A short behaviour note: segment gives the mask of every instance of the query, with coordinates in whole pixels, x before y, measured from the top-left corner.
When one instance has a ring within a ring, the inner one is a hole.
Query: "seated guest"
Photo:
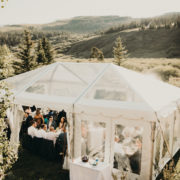
[[[47,125],[46,124],[42,124],[39,130],[37,130],[36,137],[41,138],[47,139],[46,138],[47,134],[46,129],[47,131]]]
[[[28,135],[29,135],[33,137],[36,136],[38,130],[36,129],[37,123],[35,121],[31,121],[31,125],[28,129],[28,131],[27,129]]]
[[[37,118],[39,119],[34,119],[37,123],[37,128],[40,129],[42,124],[43,124],[43,122],[42,118]]]
[[[52,114],[49,118],[48,122],[47,123],[47,128],[49,131],[50,127],[53,127],[55,130],[57,126],[55,121],[54,120]]]
[[[60,132],[57,132],[53,129],[55,128],[51,126],[50,128],[50,132],[47,132],[47,134],[46,139],[51,140],[53,141],[54,145],[55,145],[57,137],[59,136]]]
[[[34,117],[35,120],[39,119],[40,118],[41,118],[43,122],[42,122],[44,125],[44,119],[42,114],[41,113],[39,107],[36,111],[36,113]]]

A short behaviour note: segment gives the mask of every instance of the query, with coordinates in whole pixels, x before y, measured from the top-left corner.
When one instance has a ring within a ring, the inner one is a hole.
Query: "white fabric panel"
[[[113,125],[115,128],[115,125],[122,125],[125,127],[130,127],[128,126],[135,127],[139,127],[143,129],[142,136],[142,146],[141,163],[141,169],[140,174],[139,176],[138,174],[138,179],[145,180],[147,179],[148,180],[151,174],[150,167],[151,169],[151,155],[152,147],[153,143],[151,137],[152,134],[151,123],[140,120],[132,121],[134,120],[129,120],[122,118],[118,118],[120,119],[114,119],[113,121]],[[112,163],[114,159],[114,140],[115,130],[114,128],[112,132],[111,147],[111,158],[110,162]],[[137,175],[133,174],[134,173],[129,173],[132,177],[134,176],[136,177]]]
[[[19,135],[20,129],[24,114],[24,112],[20,110],[19,109],[17,105],[14,105],[13,108],[12,112],[13,116],[13,127],[11,129],[11,137],[10,141],[11,143],[15,148],[17,150],[19,143]]]
[[[96,128],[94,129],[90,128],[88,132],[87,143],[88,141],[88,149],[93,149],[95,147],[101,147],[103,144],[103,138],[104,132],[104,128]]]
[[[67,132],[67,152],[64,160],[63,169],[69,169],[70,157],[70,147],[71,149],[70,143],[70,139],[69,134],[71,133],[69,128],[68,127],[66,128]]]
[[[8,118],[8,123],[9,123],[11,130],[13,128],[14,124],[14,119],[13,112],[11,108],[8,108],[6,113]]]
[[[83,149],[82,146],[83,145],[82,141],[79,140],[82,139],[81,127],[82,129],[81,123],[83,120],[83,123],[86,122],[89,124],[96,124],[97,126],[101,126],[103,123],[103,127],[105,124],[105,136],[103,141],[105,141],[105,148],[104,150],[104,147],[101,147],[102,151],[98,151],[97,148],[97,147],[93,142],[91,145],[91,147],[93,147],[93,152],[97,152],[96,156],[104,157],[104,162],[109,163],[110,155],[111,143],[110,145],[111,139],[111,119],[100,115],[96,115],[78,114],[75,113],[75,122],[74,133],[75,131],[74,138],[74,158],[78,158],[87,153],[85,152],[81,152],[81,150],[86,149],[88,146],[89,142],[87,142],[87,146],[83,146]],[[91,142],[94,141],[96,141],[96,137],[98,142],[102,140],[101,138],[97,137],[97,132],[91,133],[91,129],[89,132],[87,128],[87,137],[91,138]],[[92,136],[90,137],[90,133]],[[98,133],[101,134],[101,132]],[[92,146],[94,144],[95,146]],[[90,157],[92,155],[91,153]],[[100,154],[98,153],[101,152]],[[85,139],[86,141],[86,138]]]

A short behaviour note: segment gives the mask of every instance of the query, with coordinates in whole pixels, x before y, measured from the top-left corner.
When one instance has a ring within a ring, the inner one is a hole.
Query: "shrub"
[[[152,72],[158,75],[163,79],[161,80],[168,81],[171,76],[174,77],[179,77],[180,75],[180,71],[178,69],[171,66],[159,66],[157,67],[152,69],[151,72]]]
[[[10,99],[11,94],[9,91],[5,82],[1,81],[0,84],[0,128],[1,126],[0,131],[0,178],[1,180],[4,176],[5,171],[7,171],[16,160],[17,159],[17,155],[15,150],[11,144],[7,137],[7,133],[6,131],[7,129],[6,114],[7,109],[9,108],[11,104]]]
[[[91,50],[91,54],[90,58],[97,58],[97,60],[104,60],[104,56],[102,51],[99,49],[95,47],[94,46]]]

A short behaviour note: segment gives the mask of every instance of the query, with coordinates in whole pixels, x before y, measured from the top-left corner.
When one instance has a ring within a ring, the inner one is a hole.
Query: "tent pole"
[[[73,107],[72,118],[72,127],[73,125],[72,130],[72,134],[73,132],[72,137],[72,141],[73,145],[71,145],[72,151],[71,150],[72,161],[74,159],[75,151],[75,147],[74,149],[75,143],[75,114],[74,109],[74,105],[73,103]]]
[[[152,178],[153,169],[153,165],[154,155],[153,157],[154,153],[154,149],[155,135],[156,126],[156,122],[151,122],[151,143],[152,141],[151,150],[151,155],[150,170],[150,175],[149,179],[151,180]]]
[[[167,141],[165,137],[161,126],[160,121],[157,115],[157,112],[155,112],[155,116],[156,114],[157,121],[159,125],[162,136],[167,148],[169,154],[171,159],[172,159],[172,154],[171,154],[169,146]]]
[[[173,154],[174,148],[174,131],[175,123],[177,118],[176,117],[176,112],[175,110],[174,115],[173,121],[174,119],[172,126],[173,126],[172,129],[172,142],[171,151]]]

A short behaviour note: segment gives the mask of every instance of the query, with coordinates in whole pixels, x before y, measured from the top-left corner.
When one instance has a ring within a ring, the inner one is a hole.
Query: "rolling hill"
[[[124,45],[128,51],[129,57],[144,58],[157,58],[168,57],[166,58],[180,57],[180,28],[176,28],[178,29],[157,29],[159,30],[153,29],[154,30],[149,29],[144,31],[140,31],[137,29],[128,30],[109,34],[105,34],[91,39],[79,42],[72,44],[68,51],[65,53],[68,55],[81,58],[89,58],[90,56],[91,49],[92,47],[96,47],[102,50],[105,58],[112,58],[113,56],[112,52],[113,50],[114,42],[119,35],[122,39]]]
[[[93,33],[97,31],[103,31],[113,26],[117,26],[119,25],[128,23],[132,21],[134,19],[130,17],[109,16],[78,16],[80,17],[76,17],[69,19],[63,20],[59,20],[51,23],[35,25],[31,24],[13,25],[9,25],[1,27],[0,26],[0,31],[4,31],[3,32],[7,31],[18,30],[22,30],[25,28],[35,29],[41,31],[62,31],[74,33],[78,33],[82,34]]]
[[[55,31],[66,31],[76,33],[92,33],[98,31],[104,31],[104,29],[107,29],[113,26],[119,25],[121,24],[128,23],[134,19],[129,17],[110,16],[98,16],[88,17],[79,16],[81,17],[77,17],[70,19],[62,21],[58,21],[48,24],[42,25],[42,30]]]

